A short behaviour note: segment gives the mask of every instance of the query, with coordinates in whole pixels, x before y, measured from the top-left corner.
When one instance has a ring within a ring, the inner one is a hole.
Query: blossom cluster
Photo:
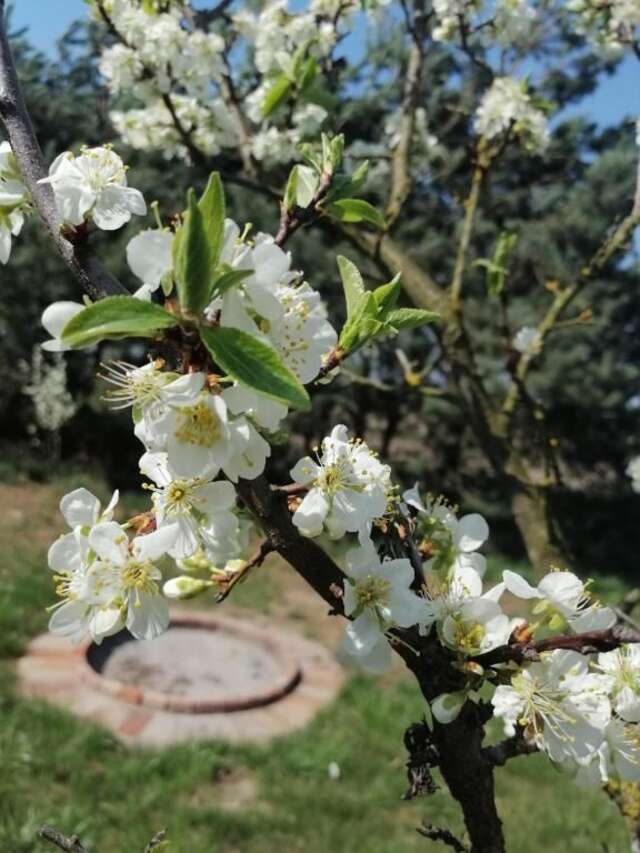
[[[524,83],[510,77],[497,77],[482,98],[475,115],[475,127],[476,133],[488,140],[494,140],[511,131],[519,138],[527,149],[533,152],[543,151],[548,144],[549,134],[545,113],[534,105]]]
[[[576,31],[585,36],[597,47],[607,53],[620,53],[624,48],[637,46],[640,26],[640,4],[635,0],[610,0],[606,3],[599,0],[569,0],[566,4],[567,11],[573,13],[573,20]]]
[[[116,408],[131,408],[135,434],[145,447],[139,466],[152,501],[149,511],[121,526],[114,521],[115,498],[103,513],[94,497],[81,488],[63,499],[61,510],[72,530],[51,546],[48,563],[55,573],[60,604],[55,608],[49,625],[53,632],[78,638],[88,633],[97,642],[126,626],[135,637],[151,638],[168,627],[165,596],[181,596],[199,583],[170,580],[162,588],[160,558],[172,557],[185,572],[208,570],[212,577],[228,578],[243,559],[251,536],[245,516],[238,507],[235,483],[260,476],[272,451],[268,439],[288,413],[287,405],[227,377],[192,368],[177,373],[159,358],[140,366],[117,361],[103,365],[102,379],[110,386],[105,398]],[[207,304],[202,314],[211,327],[229,328],[249,334],[277,356],[300,384],[314,381],[338,340],[319,295],[291,265],[291,257],[266,233],[250,238],[250,229],[225,219],[217,269],[224,269],[234,282]],[[122,225],[141,196],[124,184],[124,168],[115,169],[111,149],[92,149],[75,158],[69,155],[52,166],[51,182],[64,220],[77,225],[88,216],[103,227]],[[143,230],[129,241],[126,255],[132,270],[143,283],[135,295],[144,301],[161,287],[168,296],[173,286],[173,232],[160,228]],[[63,302],[48,306],[41,321],[52,337],[42,345],[55,353],[69,348],[61,333],[85,307],[77,303]]]
[[[252,158],[270,163],[287,162],[295,155],[298,142],[317,135],[328,113],[318,102],[295,100],[284,124],[281,109],[266,118],[263,105],[276,80],[283,75],[295,84],[297,58],[303,56],[319,62],[328,58],[339,39],[339,22],[348,17],[354,4],[339,4],[322,0],[312,0],[308,10],[291,15],[284,0],[272,0],[255,12],[245,9],[233,11],[228,18],[232,31],[230,39],[237,54],[240,43],[251,50],[257,79],[248,89],[233,79],[233,70],[227,59],[228,46],[217,32],[199,22],[198,13],[187,3],[176,3],[160,10],[129,0],[113,0],[101,3],[117,41],[103,50],[99,68],[112,94],[131,96],[141,104],[113,110],[110,117],[123,141],[137,149],[160,149],[165,157],[191,157],[185,134],[201,152],[212,156],[224,149],[236,150],[245,144]]]
[[[477,0],[434,0],[433,7],[436,22],[433,31],[433,38],[438,41],[450,41],[461,40],[461,30],[467,35],[477,31],[485,43],[488,35],[504,47],[524,44],[531,35],[536,21],[536,12],[528,0],[497,0],[490,4]]]

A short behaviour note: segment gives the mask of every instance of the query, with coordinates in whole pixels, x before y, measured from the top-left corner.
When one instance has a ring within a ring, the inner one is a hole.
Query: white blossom
[[[503,720],[506,735],[513,736],[518,725],[524,729],[525,736],[557,762],[588,759],[599,749],[603,739],[603,731],[610,718],[610,707],[602,677],[588,672],[588,660],[574,651],[557,650],[542,655],[540,662],[532,663],[514,674],[509,685],[499,685],[496,689],[492,701],[495,716]]]
[[[30,209],[29,201],[30,197],[29,191],[23,182],[12,150],[8,141],[0,142],[0,264],[6,264],[10,258],[12,237],[20,234],[25,219],[25,215]]]
[[[304,536],[318,536],[324,528],[332,538],[340,538],[347,532],[358,532],[366,529],[373,519],[380,517],[385,513],[390,487],[390,468],[381,463],[363,441],[349,439],[347,429],[344,425],[337,425],[323,441],[317,463],[308,456],[299,461],[291,471],[292,480],[309,489],[293,517],[293,522]]]
[[[170,525],[177,524],[178,530],[177,538],[168,553],[177,559],[187,559],[201,546],[207,552],[210,546],[217,559],[225,545],[228,552],[233,553],[239,527],[237,518],[231,510],[235,507],[236,497],[234,486],[228,481],[211,482],[200,479],[185,479],[174,476],[169,467],[166,453],[147,453],[140,458],[139,469],[155,483],[152,494],[155,519],[158,529]]]
[[[394,626],[409,627],[420,621],[425,607],[424,599],[414,593],[411,588],[415,575],[409,559],[399,559],[380,561],[371,541],[348,553],[343,597],[345,614],[352,618],[346,628],[341,650],[343,654],[356,658],[360,665],[378,672],[390,663],[390,651],[384,632]]]
[[[477,598],[462,603],[456,611],[446,616],[442,624],[441,633],[444,643],[450,647],[472,657],[507,643],[513,628],[513,624],[507,615],[503,613],[498,603],[490,598]]]
[[[609,689],[613,709],[618,716],[627,723],[640,723],[640,647],[635,644],[621,646],[618,650],[598,654],[596,667],[607,676],[609,683]]]
[[[544,576],[536,587],[531,586],[522,576],[508,570],[503,573],[503,580],[507,589],[515,596],[522,599],[536,599],[540,601],[534,609],[534,613],[554,630],[559,630],[568,627],[576,633],[593,630],[602,630],[610,627],[617,621],[614,611],[607,607],[601,607],[598,602],[593,600],[583,582],[571,572],[561,571],[553,571]]]
[[[532,355],[539,353],[541,348],[542,340],[540,333],[535,327],[527,326],[522,326],[516,333],[513,338],[512,344],[514,349],[523,354],[528,353]]]
[[[131,270],[143,283],[135,295],[141,298],[149,298],[151,293],[157,290],[167,274],[171,272],[173,263],[172,256],[173,234],[168,231],[156,230],[144,230],[129,241],[126,251],[127,261]]]
[[[146,215],[146,205],[140,191],[127,186],[126,169],[120,157],[110,147],[84,148],[78,157],[67,151],[59,155],[50,166],[49,177],[41,181],[50,183],[53,189],[60,214],[66,223],[76,226],[81,225],[87,218],[91,218],[97,227],[106,230],[117,230],[129,221],[132,214]]]
[[[477,134],[489,140],[495,139],[510,129],[519,136],[527,149],[534,152],[543,151],[549,140],[549,134],[546,118],[543,112],[532,104],[530,95],[526,91],[524,84],[517,80],[509,77],[497,77],[483,96],[476,112],[474,126]]]

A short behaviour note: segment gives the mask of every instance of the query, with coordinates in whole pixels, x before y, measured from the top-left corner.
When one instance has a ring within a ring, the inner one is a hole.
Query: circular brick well
[[[124,631],[100,644],[71,645],[69,641],[45,633],[30,643],[25,656],[18,661],[19,689],[23,695],[40,697],[105,726],[125,742],[149,746],[160,746],[193,739],[221,739],[229,741],[265,740],[303,726],[336,694],[345,679],[341,669],[327,649],[250,612],[231,616],[203,612],[174,610],[168,632],[153,641],[136,641]]]

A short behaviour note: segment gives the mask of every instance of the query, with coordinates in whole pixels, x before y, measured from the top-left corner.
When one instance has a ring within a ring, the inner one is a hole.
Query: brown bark
[[[542,487],[526,486],[516,482],[511,499],[511,505],[515,522],[521,535],[530,561],[537,575],[542,576],[555,566],[564,569],[570,569],[570,561],[558,538],[549,510],[547,493]]]

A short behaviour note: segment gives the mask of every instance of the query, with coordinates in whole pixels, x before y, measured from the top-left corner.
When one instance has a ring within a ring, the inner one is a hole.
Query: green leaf
[[[388,324],[398,330],[415,328],[427,324],[436,322],[440,319],[440,315],[436,312],[427,311],[422,309],[406,308],[401,308],[389,312],[385,318]]]
[[[312,82],[305,87],[301,94],[302,99],[308,103],[314,104],[320,106],[329,113],[335,109],[339,101],[331,92],[322,85],[317,82]]]
[[[388,283],[379,287],[372,292],[377,305],[379,314],[382,318],[386,317],[387,313],[392,310],[395,306],[401,290],[401,274],[397,273],[392,280]]]
[[[201,313],[210,300],[211,282],[213,266],[210,246],[202,212],[196,200],[194,190],[190,189],[188,195],[188,210],[181,231],[179,249],[174,269],[179,299],[183,308],[197,315]]]
[[[319,176],[317,170],[309,166],[296,164],[290,172],[284,194],[283,203],[285,209],[290,211],[296,206],[303,208],[307,208],[312,202],[317,190],[319,182]]]
[[[129,296],[115,296],[103,299],[85,308],[72,318],[63,329],[61,338],[64,343],[74,347],[88,346],[105,339],[128,337],[153,337],[158,331],[177,325],[177,318],[159,306],[152,303]]]
[[[224,239],[224,226],[226,211],[224,190],[219,173],[213,172],[210,176],[205,190],[198,203],[202,216],[204,227],[209,243],[210,257],[212,268],[218,264]]]
[[[330,215],[342,222],[353,223],[365,221],[381,229],[385,228],[385,220],[381,213],[369,203],[361,199],[347,198],[343,198],[335,201],[329,206],[328,211]]]
[[[295,70],[295,81],[300,92],[304,92],[307,87],[311,85],[316,76],[318,70],[318,66],[316,61],[313,57],[309,57],[298,65]]]
[[[337,256],[337,261],[343,287],[347,311],[347,319],[352,316],[362,296],[365,292],[365,289],[362,277],[356,265],[344,256]]]
[[[219,295],[242,282],[245,279],[253,274],[253,269],[233,269],[225,265],[214,280],[212,290],[212,294]]]
[[[252,335],[238,329],[227,327],[207,327],[201,329],[202,340],[215,361],[229,376],[243,385],[268,397],[296,409],[310,410],[310,400],[307,392],[294,375],[284,364],[275,350]]]
[[[345,350],[351,352],[363,345],[370,336],[368,332],[370,328],[367,324],[371,321],[376,321],[377,307],[372,293],[366,290],[359,297],[353,308],[352,312],[341,332],[338,345]]]
[[[514,233],[502,232],[498,238],[494,252],[493,259],[479,259],[474,265],[486,268],[486,282],[488,293],[492,296],[498,296],[503,290],[508,272],[508,263],[510,256],[514,249],[518,239],[518,235]]]
[[[274,83],[267,93],[262,103],[261,109],[262,117],[267,118],[288,98],[292,90],[293,84],[283,73],[276,78]]]

